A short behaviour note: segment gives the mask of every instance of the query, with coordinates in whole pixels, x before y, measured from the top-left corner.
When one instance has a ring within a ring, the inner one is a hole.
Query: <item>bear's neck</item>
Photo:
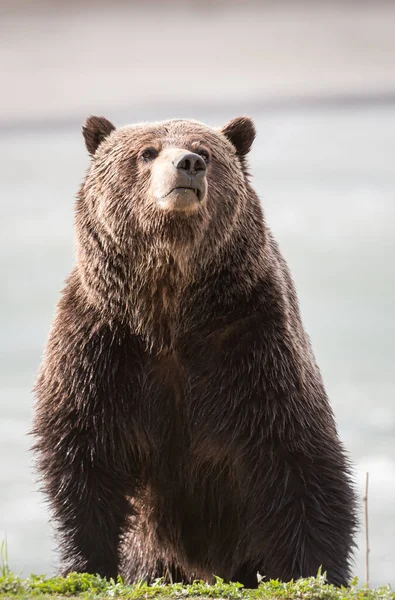
[[[183,324],[181,305],[186,292],[198,275],[197,270],[194,266],[198,264],[195,257],[187,248],[182,251],[172,251],[164,247],[149,245],[142,240],[136,239],[132,249],[125,255],[108,235],[89,224],[78,237],[78,264],[77,269],[82,286],[83,293],[90,304],[99,314],[102,320],[129,326],[133,332],[145,340],[148,350],[159,349],[173,346]]]
[[[173,348],[181,335],[185,332],[217,318],[230,314],[245,302],[256,282],[256,267],[253,254],[257,247],[247,249],[245,240],[232,239],[219,255],[207,252],[207,248],[179,247],[172,250],[165,246],[154,246],[146,241],[136,238],[131,251],[125,254],[104,232],[90,226],[84,228],[83,235],[79,235],[78,260],[78,271],[83,291],[88,301],[98,312],[102,320],[125,325],[145,341],[147,348],[151,351],[159,351],[165,348]],[[255,258],[261,263],[262,255]]]
[[[130,278],[128,309],[129,321],[134,331],[145,340],[149,349],[160,349],[174,347],[176,340],[185,327],[185,320],[183,316],[184,299],[197,273],[193,256],[189,262],[182,256],[170,252],[166,250],[153,256],[152,251],[148,254],[135,256]]]

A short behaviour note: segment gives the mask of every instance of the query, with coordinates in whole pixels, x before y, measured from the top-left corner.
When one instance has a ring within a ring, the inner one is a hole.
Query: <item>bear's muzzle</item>
[[[206,197],[207,187],[207,177],[206,179],[207,168],[206,164],[202,157],[195,153],[190,152],[184,149],[172,148],[165,151],[160,158],[152,168],[152,182],[155,200],[162,209],[169,211],[192,212],[196,212],[204,201]]]

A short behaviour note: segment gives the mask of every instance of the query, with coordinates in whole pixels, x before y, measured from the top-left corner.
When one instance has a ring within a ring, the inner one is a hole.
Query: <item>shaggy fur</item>
[[[287,266],[265,223],[259,199],[250,185],[245,161],[256,131],[249,118],[235,119],[219,132],[194,121],[178,120],[118,128],[96,116],[85,123],[84,136],[93,160],[75,206],[79,257],[61,298],[36,387],[35,437],[37,458],[57,528],[64,571],[86,571],[113,578],[120,572],[131,582],[163,576],[174,580],[213,579],[213,574],[254,587],[257,573],[282,580],[315,575],[321,564],[332,584],[346,584],[350,575],[350,560],[356,523],[355,504],[347,460],[337,434],[334,419],[308,339],[302,325],[296,295]],[[151,181],[156,161],[169,147],[209,153],[207,168],[207,198],[192,215],[161,210],[152,194]],[[155,148],[159,157],[148,162],[141,157],[145,148]]]

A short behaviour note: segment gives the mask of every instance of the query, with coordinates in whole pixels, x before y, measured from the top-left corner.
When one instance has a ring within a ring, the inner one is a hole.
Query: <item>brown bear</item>
[[[103,117],[89,117],[82,130],[92,161],[76,202],[77,263],[63,292],[37,383],[34,432],[38,465],[52,509],[60,544],[63,572],[84,571],[114,578],[121,572],[128,582],[164,577],[173,581],[213,580],[213,575],[256,587],[257,575],[284,580],[315,575],[321,565],[330,583],[347,584],[356,523],[356,506],[349,465],[337,433],[332,411],[300,316],[296,294],[289,270],[267,225],[257,196],[250,183],[246,158],[256,134],[253,122],[247,117],[236,118],[219,131],[192,120],[173,120],[116,128]]]

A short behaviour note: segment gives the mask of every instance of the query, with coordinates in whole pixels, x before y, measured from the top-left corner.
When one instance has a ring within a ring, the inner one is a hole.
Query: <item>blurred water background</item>
[[[0,256],[2,291],[0,296],[1,354],[0,406],[0,539],[7,537],[11,568],[18,572],[54,573],[57,565],[48,511],[34,476],[27,433],[32,418],[32,388],[61,287],[75,260],[73,203],[88,160],[79,128],[87,114],[103,114],[117,124],[177,117],[197,118],[211,125],[221,125],[234,116],[247,113],[255,119],[258,135],[250,157],[252,177],[270,224],[289,263],[297,285],[302,311],[334,408],[341,436],[353,460],[360,503],[361,523],[355,569],[362,582],[365,578],[363,504],[365,473],[370,472],[370,567],[372,585],[395,584],[395,314],[395,2],[223,1],[81,2],[3,0],[0,9],[0,60],[2,67],[0,102],[0,195],[1,209]]]

